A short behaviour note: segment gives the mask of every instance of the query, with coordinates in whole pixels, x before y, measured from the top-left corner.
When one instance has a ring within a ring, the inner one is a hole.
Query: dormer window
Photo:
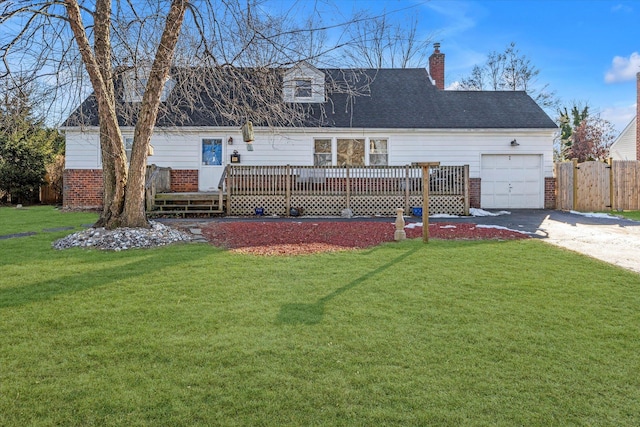
[[[283,97],[285,102],[306,103],[321,103],[325,102],[325,76],[323,72],[312,66],[303,62],[285,72],[283,80]]]
[[[312,98],[312,79],[295,79],[295,98]]]
[[[142,102],[144,93],[148,82],[149,70],[130,70],[124,74],[124,101],[133,103]],[[160,99],[161,102],[165,102],[175,85],[175,81],[170,77],[168,77],[164,84]]]

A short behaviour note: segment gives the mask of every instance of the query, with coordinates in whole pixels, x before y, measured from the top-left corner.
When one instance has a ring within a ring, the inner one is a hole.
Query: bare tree
[[[548,109],[557,107],[558,103],[555,93],[548,90],[548,84],[540,86],[536,83],[540,70],[532,64],[530,59],[516,48],[516,44],[512,42],[503,52],[490,51],[484,64],[474,66],[469,76],[459,80],[459,90],[489,90],[498,91],[502,90],[517,91],[525,91],[542,107]]]
[[[427,48],[431,45],[431,36],[421,37],[418,31],[418,19],[414,16],[402,24],[392,22],[388,14],[376,17],[356,21],[355,25],[351,27],[349,34],[351,41],[341,52],[349,64],[354,67],[365,67],[377,69],[384,68],[395,68],[424,67],[428,60]]]
[[[72,89],[76,95],[85,94],[88,80],[92,93],[72,115],[74,125],[83,126],[96,122],[89,114],[97,108],[103,169],[104,196],[102,213],[97,224],[110,228],[147,226],[144,208],[144,180],[150,140],[155,124],[174,125],[187,124],[196,116],[207,117],[209,123],[235,125],[251,120],[266,126],[291,125],[323,120],[322,106],[313,107],[288,103],[283,100],[281,85],[284,70],[304,60],[309,61],[336,49],[339,45],[325,48],[321,29],[299,27],[300,17],[274,16],[261,9],[258,1],[225,0],[117,1],[47,0],[33,1],[25,0],[5,3],[0,8],[0,25],[16,30],[0,35],[1,73],[9,75],[21,64],[33,71],[30,78],[47,80],[52,87]],[[366,92],[369,77],[335,76],[327,83],[327,90],[355,96]],[[121,125],[135,126],[131,157],[128,163],[121,132]]]

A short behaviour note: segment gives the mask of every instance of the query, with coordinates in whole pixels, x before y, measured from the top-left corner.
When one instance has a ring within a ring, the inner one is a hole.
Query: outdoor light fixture
[[[516,147],[514,146],[518,146],[520,145],[517,141],[516,139],[513,139],[510,143],[511,146]]]
[[[227,143],[228,141],[228,145],[232,145],[233,143],[233,138],[231,137],[229,137]]]

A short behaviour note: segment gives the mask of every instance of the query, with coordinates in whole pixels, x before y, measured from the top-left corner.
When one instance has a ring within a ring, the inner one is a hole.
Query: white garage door
[[[481,164],[481,208],[544,208],[544,192],[542,172],[542,156],[538,155],[482,155]]]

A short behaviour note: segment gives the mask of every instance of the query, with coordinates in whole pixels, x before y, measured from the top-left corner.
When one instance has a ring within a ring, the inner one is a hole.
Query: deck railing
[[[228,198],[229,215],[253,215],[257,208],[272,214],[287,215],[292,208],[316,215],[339,215],[343,209],[351,209],[355,215],[395,215],[395,208],[402,207],[408,211],[412,206],[422,206],[422,167],[413,165],[399,166],[339,167],[293,166],[255,166],[233,165],[228,169],[226,186]],[[468,166],[442,166],[430,168],[429,174],[431,212],[468,214]]]

